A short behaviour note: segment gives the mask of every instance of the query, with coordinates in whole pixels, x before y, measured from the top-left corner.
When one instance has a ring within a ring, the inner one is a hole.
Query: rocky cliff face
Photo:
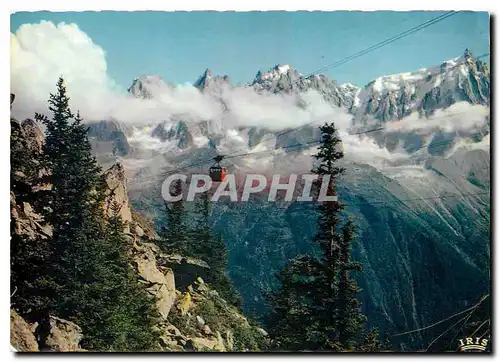
[[[125,174],[125,170],[121,164],[117,163],[103,173],[108,187],[106,194],[106,200],[105,209],[107,214],[111,216],[113,204],[118,205],[119,209],[119,214],[125,223],[130,224],[132,221],[132,215],[129,203]],[[129,228],[125,231],[128,232]]]
[[[193,83],[193,86],[197,88],[203,92],[209,92],[212,96],[220,95],[224,90],[233,87],[230,79],[228,75],[221,76],[217,75],[213,76],[210,69],[206,69],[204,73],[198,78],[196,82]]]
[[[246,84],[234,86],[228,76],[213,75],[208,68],[193,85],[221,105],[221,120],[230,112],[231,101],[230,92],[235,89],[254,89],[257,93],[276,95],[289,94],[296,98],[296,105],[305,107],[304,94],[310,91],[318,92],[328,104],[344,109],[352,115],[352,127],[362,129],[366,126],[401,119],[415,112],[423,117],[433,115],[436,110],[442,110],[460,102],[465,102],[475,105],[490,105],[490,72],[488,64],[466,50],[461,56],[444,62],[440,65],[405,73],[382,76],[375,79],[362,88],[349,83],[339,84],[328,76],[319,74],[305,75],[288,65],[276,65],[266,71],[258,71],[253,80]],[[143,129],[151,136],[165,143],[177,139],[177,148],[184,149],[197,145],[193,140],[201,134],[208,137],[200,141],[205,145],[210,142],[215,143],[222,137],[228,137],[226,128],[220,119],[205,120],[201,122],[192,122],[184,115],[180,114],[159,124],[153,131]],[[163,92],[172,87],[165,84],[160,76],[144,76],[135,80],[128,91],[133,97],[151,99],[157,97]],[[239,136],[244,136],[245,128],[236,130]],[[257,131],[251,126],[251,131]]]
[[[193,135],[189,131],[187,124],[183,120],[177,121],[161,123],[156,126],[151,133],[152,137],[158,138],[161,142],[170,141],[175,141],[178,148],[185,149],[193,145]]]
[[[33,328],[21,317],[18,314],[14,309],[11,309],[10,314],[10,343],[13,348],[19,352],[38,352],[39,350],[38,343],[35,336],[33,332]]]

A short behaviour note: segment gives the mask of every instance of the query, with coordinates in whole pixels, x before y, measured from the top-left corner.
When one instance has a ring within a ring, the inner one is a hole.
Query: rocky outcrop
[[[174,85],[165,83],[161,76],[155,75],[145,75],[135,79],[130,87],[129,86],[128,92],[134,97],[144,99],[152,99],[161,94],[165,92],[174,88]]]
[[[82,330],[79,326],[72,322],[50,315],[48,323],[48,330],[43,332],[43,340],[41,340],[41,345],[46,349],[57,352],[70,352],[85,351],[78,346],[83,337]]]
[[[207,95],[220,102],[223,112],[228,110],[226,103],[223,99],[225,94],[233,88],[230,77],[227,75],[222,76],[216,75],[214,76],[209,69],[206,69],[204,73],[193,83],[193,86],[200,90],[203,94]]]
[[[158,238],[158,236],[154,228],[154,223],[150,220],[145,217],[137,211],[133,209],[131,209],[132,218],[131,229],[140,239],[144,237],[151,240]]]
[[[251,85],[257,92],[282,93],[288,93],[300,95],[300,93],[310,91],[317,91],[329,103],[336,106],[345,107],[350,110],[353,105],[358,88],[352,85],[348,86],[341,86],[334,80],[325,75],[319,75],[315,74],[305,77],[295,69],[287,65],[279,65],[279,64],[265,72],[258,71]],[[299,96],[299,105],[301,101]]]
[[[178,298],[176,302],[176,307],[172,309],[169,319],[173,325],[168,325],[162,330],[161,344],[169,350],[178,351],[203,351],[220,352],[245,351],[251,348],[255,349],[257,345],[263,343],[265,331],[260,328],[250,325],[248,321],[237,309],[230,305],[214,290],[199,277],[195,282],[187,287],[187,291],[182,294],[178,293]]]
[[[43,240],[52,237],[52,230],[51,226],[45,223],[43,217],[39,214],[35,212],[30,204],[26,202],[17,202],[15,195],[12,191],[10,194],[11,210],[11,219],[14,224],[14,232],[19,236],[32,240],[36,240],[38,237]]]
[[[365,86],[358,95],[359,106],[353,109],[355,123],[363,124],[371,117],[383,122],[399,120],[413,112],[417,112],[422,115],[430,116],[438,109],[444,109],[458,102],[466,102],[471,104],[490,105],[490,70],[486,63],[473,57],[467,49],[461,57],[443,62],[440,66],[409,73],[405,73],[379,77]]]
[[[188,292],[184,293],[180,299],[179,300],[176,306],[181,315],[182,316],[186,315],[191,308],[192,306],[192,300],[191,295],[188,290]]]
[[[209,265],[205,262],[199,259],[183,257],[181,255],[177,255],[160,254],[158,257],[158,261],[159,265],[171,268],[174,272],[177,289],[182,291],[186,290],[188,286],[192,284],[200,277],[206,280],[208,277],[208,273],[210,269]]]
[[[133,263],[136,271],[139,277],[139,281],[143,283],[147,286],[147,291],[156,298],[157,307],[160,314],[163,319],[167,318],[176,298],[176,294],[174,274],[171,269],[157,265],[155,254],[160,252],[156,245],[149,243],[138,244],[137,242],[132,249],[133,257]]]
[[[18,352],[39,352],[38,343],[34,334],[30,326],[15,310],[11,309],[10,314],[10,343],[13,348]]]
[[[42,153],[42,148],[44,141],[44,135],[40,124],[32,120],[28,119],[22,122],[19,122],[12,118],[10,123],[11,129],[10,139],[11,141],[11,167],[12,171],[11,176],[12,183],[11,187],[11,191],[15,191],[18,195],[24,195],[40,187],[34,181],[40,177],[46,175],[46,171],[40,167],[39,159]]]
[[[160,139],[162,142],[175,140],[177,141],[177,145],[180,149],[184,149],[193,145],[193,137],[189,130],[189,129],[185,121],[179,120],[174,120],[170,122],[165,122],[158,125],[154,128],[151,135],[156,138]]]
[[[186,346],[186,350],[201,351],[209,351],[222,352],[226,352],[226,348],[223,340],[220,334],[221,333],[217,333],[215,337],[210,338],[194,337],[188,339]]]
[[[117,205],[119,208],[119,214],[125,223],[129,224],[132,220],[132,215],[129,202],[127,191],[125,172],[124,167],[119,163],[117,163],[106,171],[104,175],[108,188],[106,192],[107,195],[105,207],[107,214],[111,215],[113,211],[113,205]],[[126,232],[131,231],[128,226]]]
[[[155,297],[157,309],[161,318],[156,326],[161,336],[158,342],[164,351],[229,351],[237,349],[238,337],[231,330],[239,328],[252,333],[256,331],[237,310],[229,305],[201,279],[206,277],[210,267],[203,261],[178,255],[169,255],[162,252],[154,242],[157,236],[152,223],[131,208],[127,192],[127,182],[122,164],[116,164],[103,173],[107,184],[106,199],[103,209],[109,216],[116,209],[126,224],[125,233],[128,237],[131,263],[137,274],[138,283],[144,284],[148,292]],[[83,330],[73,322],[54,316],[50,316],[31,326],[12,309],[11,316],[11,342],[17,351],[51,351],[64,352],[85,351],[79,347],[83,337]],[[27,240],[35,242],[43,242],[50,239],[52,231],[43,218],[34,206],[34,196],[40,189],[35,190],[29,179],[23,174],[16,179],[17,184],[24,184],[26,189],[24,193],[17,190],[11,191],[11,215],[13,223],[13,233]],[[21,124],[16,122],[15,127],[20,143],[20,149],[41,152],[43,143],[43,133],[36,123],[28,122]],[[220,309],[214,311],[209,308],[212,304]],[[23,193],[30,196],[23,198]]]
[[[25,143],[29,150],[38,153],[42,152],[42,147],[45,139],[44,134],[39,123],[31,119],[27,119],[20,124],[20,125],[24,140],[27,142]]]
[[[141,241],[136,238],[132,251],[133,265],[139,277],[139,282],[144,283],[147,287],[148,292],[155,296],[158,310],[162,318],[157,325],[157,329],[160,333],[159,346],[166,351],[206,351],[221,352],[237,350],[241,350],[245,342],[240,342],[244,335],[248,334],[249,341],[265,339],[265,331],[257,327],[251,326],[245,317],[235,308],[230,305],[214,290],[207,284],[199,274],[207,271],[208,265],[199,260],[186,258],[176,255],[169,255],[162,253],[158,246],[149,242]],[[182,288],[177,285],[178,275],[183,276],[179,279],[184,283],[190,280],[190,284]],[[233,329],[238,331],[237,337]],[[169,264],[172,268],[164,266]]]
[[[44,325],[37,323],[30,324],[24,319],[13,309],[11,309],[10,316],[10,342],[13,348],[18,352],[36,352],[43,351],[66,352],[71,352],[86,351],[80,347],[80,342],[83,337],[82,331],[80,327],[74,323],[54,316],[50,316]]]

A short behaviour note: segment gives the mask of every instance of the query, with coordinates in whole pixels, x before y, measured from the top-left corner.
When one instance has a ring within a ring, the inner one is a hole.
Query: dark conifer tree
[[[350,271],[362,271],[362,265],[358,262],[351,261],[351,247],[354,236],[354,227],[351,220],[348,220],[342,228],[342,237],[339,244],[339,254],[340,258],[339,269],[338,294],[338,321],[339,341],[345,348],[350,349],[355,348],[361,334],[366,318],[360,311],[360,302],[354,297],[361,291],[355,280],[350,277]],[[377,340],[378,335],[374,332],[368,334],[371,338],[370,341]]]
[[[188,209],[182,199],[174,202],[165,203],[166,217],[165,225],[159,232],[160,244],[165,251],[171,253],[177,253],[185,257],[193,257],[203,260],[209,265],[208,278],[205,282],[211,283],[226,301],[240,308],[242,301],[241,297],[234,289],[227,273],[228,251],[220,235],[213,235],[209,221],[211,210],[211,202],[207,191],[196,198],[194,207]],[[182,182],[175,182],[171,188],[172,197],[182,194]]]
[[[360,270],[361,264],[351,261],[351,247],[354,232],[352,223],[348,222],[343,225],[340,213],[344,206],[338,201],[324,201],[319,205],[318,230],[314,240],[319,250],[320,257],[311,254],[298,257],[291,261],[278,277],[281,283],[281,289],[268,295],[270,313],[267,318],[268,331],[279,349],[325,350],[336,351],[359,349],[363,342],[361,333],[365,317],[361,314],[359,301],[355,297],[359,290],[354,280],[350,278],[349,271]],[[314,187],[317,193],[320,189],[320,185],[328,180],[326,191],[327,196],[336,196],[335,182],[345,169],[337,165],[342,158],[341,141],[333,124],[326,124],[321,127],[322,141],[315,158],[319,161],[319,165],[312,171],[320,177]],[[298,328],[302,334],[297,333]]]
[[[184,200],[181,200],[173,202],[165,202],[166,221],[164,226],[162,226],[159,232],[160,241],[160,245],[167,253],[176,253],[185,256],[194,256],[189,241],[189,231],[187,223],[187,211],[184,204]],[[181,183],[179,180],[173,183],[171,192],[172,196],[178,196],[183,192]]]
[[[47,217],[52,227],[51,253],[46,267],[47,273],[40,285],[40,293],[49,300],[40,313],[41,326],[47,322],[48,315],[52,314],[73,321],[82,327],[85,338],[83,347],[93,350],[107,351],[116,350],[150,350],[156,346],[156,335],[152,329],[155,318],[154,301],[149,299],[145,291],[139,289],[137,279],[132,276],[128,259],[124,251],[126,244],[122,222],[115,216],[106,218],[103,206],[105,199],[105,181],[100,169],[91,153],[91,147],[87,137],[87,128],[78,114],[75,118],[69,108],[69,102],[63,80],[59,78],[56,94],[51,94],[49,104],[53,115],[52,119],[40,115],[36,118],[43,120],[47,128],[47,135],[44,147],[44,157],[49,173],[46,180],[52,186],[47,195],[47,203],[50,208]]]
[[[308,255],[294,259],[286,265],[284,269],[278,273],[277,278],[281,286],[279,290],[267,294],[266,297],[271,312],[265,316],[264,323],[271,339],[273,348],[282,351],[310,350],[316,335],[317,322],[312,320],[311,317],[314,313],[311,294],[313,290],[312,278],[306,276],[312,274],[310,269],[311,265],[311,259]]]
[[[201,193],[196,203],[193,217],[195,222],[190,232],[190,248],[194,256],[203,260],[210,266],[207,282],[213,285],[213,286],[228,303],[240,308],[242,303],[242,298],[235,290],[227,273],[228,261],[228,251],[221,236],[213,234],[209,221],[211,212],[211,202],[209,199],[209,192]]]

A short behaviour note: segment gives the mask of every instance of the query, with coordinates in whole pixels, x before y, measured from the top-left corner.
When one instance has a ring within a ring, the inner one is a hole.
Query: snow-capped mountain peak
[[[353,84],[348,82],[349,83],[344,83],[340,85],[341,88],[348,89],[356,89],[360,88],[358,87],[357,86]]]
[[[291,70],[298,75],[302,75],[299,73],[289,65],[282,65],[278,64],[266,71],[267,72],[258,71],[256,75],[253,84],[258,83],[260,84],[266,82],[271,82],[279,79],[283,76],[288,74]]]
[[[422,114],[430,114],[440,108],[446,108],[455,103],[465,101],[472,104],[480,104],[487,105],[490,101],[490,78],[487,64],[473,57],[469,50],[465,50],[463,56],[447,60],[436,67],[424,68],[411,72],[381,76],[366,85],[359,95],[360,101],[355,114],[356,121],[363,123],[367,116],[372,117],[384,122],[403,118],[413,112],[418,112]]]
[[[162,77],[158,75],[144,75],[134,79],[132,84],[127,91],[133,96],[138,98],[149,99],[153,98],[166,90],[175,87],[171,84],[165,83]]]

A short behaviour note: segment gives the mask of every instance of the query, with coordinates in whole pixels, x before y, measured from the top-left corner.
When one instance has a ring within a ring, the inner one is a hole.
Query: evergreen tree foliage
[[[339,341],[345,348],[354,348],[356,344],[356,339],[362,331],[363,324],[366,322],[366,317],[360,313],[361,306],[359,302],[354,296],[361,291],[354,279],[350,279],[349,271],[361,271],[363,266],[359,263],[351,260],[351,247],[354,236],[354,227],[352,221],[348,220],[342,228],[342,237],[339,244],[339,262],[338,302],[337,303],[339,313],[338,318]]]
[[[211,211],[211,203],[208,196],[208,192],[201,193],[195,201],[194,212],[191,216],[193,220],[193,224],[190,228],[189,232],[191,241],[190,246],[190,253],[194,256],[198,257],[206,261],[216,258],[216,250],[212,250],[212,235],[209,223],[209,218]]]
[[[170,203],[172,205],[166,205],[167,215],[167,224],[160,233],[160,242],[164,249],[168,252],[181,254],[183,256],[197,258],[204,261],[209,265],[208,278],[206,281],[214,287],[226,301],[239,308],[242,303],[242,298],[234,289],[231,280],[227,274],[228,252],[221,235],[213,235],[210,227],[209,218],[211,210],[211,202],[209,199],[208,191],[199,195],[195,201],[194,209],[188,211],[182,200]],[[180,183],[174,183],[172,193],[173,196],[179,195],[182,191]]]
[[[387,341],[385,344],[380,341],[379,337],[379,333],[378,329],[374,328],[368,333],[364,336],[363,342],[360,347],[360,351],[365,352],[376,352],[388,347]]]
[[[210,266],[209,278],[208,282],[212,284],[222,297],[229,303],[239,309],[241,309],[243,301],[242,297],[235,289],[232,283],[231,279],[227,273],[228,265],[228,251],[222,238],[220,235],[215,235],[211,240],[208,259],[206,258],[207,262]]]
[[[213,234],[210,227],[209,220],[211,205],[207,192],[201,194],[196,203],[194,216],[195,220],[194,226],[191,232],[192,240],[191,245],[195,256],[205,261],[210,267],[207,282],[213,285],[222,297],[231,304],[239,308],[242,306],[242,298],[235,290],[227,273],[228,261],[228,251],[221,236]]]
[[[107,257],[99,260],[103,263],[97,271],[106,282],[100,284],[97,290],[101,295],[95,298],[96,288],[90,287],[82,290],[81,297],[84,301],[78,309],[82,315],[78,322],[81,327],[94,332],[84,334],[83,346],[91,350],[130,351],[148,351],[156,349],[156,341],[159,337],[154,328],[159,316],[152,297],[146,291],[143,285],[139,284],[136,276],[131,266],[131,259],[128,252],[129,245],[123,232],[125,225],[119,214],[119,206],[115,202],[112,206],[112,215],[108,219],[104,228],[105,242],[110,244],[104,252]]]
[[[44,198],[50,210],[45,215],[52,227],[52,237],[49,243],[49,255],[43,258],[40,276],[31,298],[40,302],[31,304],[31,313],[42,325],[46,324],[50,314],[73,321],[82,327],[84,336],[83,347],[90,350],[107,351],[136,351],[151,350],[156,347],[157,335],[152,329],[157,317],[154,302],[139,284],[131,269],[130,261],[126,254],[127,241],[123,232],[123,222],[116,213],[110,217],[106,217],[103,206],[105,199],[105,181],[100,169],[91,153],[91,147],[87,137],[87,129],[78,113],[75,117],[69,107],[69,101],[63,81],[61,77],[57,84],[57,93],[50,96],[49,108],[53,114],[52,119],[38,114],[37,119],[42,120],[46,127],[46,138],[43,148],[44,166],[49,172],[45,180],[52,186]]]
[[[166,222],[159,232],[160,241],[159,243],[163,250],[169,253],[177,253],[186,256],[192,256],[191,246],[189,242],[189,234],[187,222],[187,212],[185,208],[184,202],[181,198],[181,200],[169,203],[165,202]],[[182,192],[182,185],[179,179],[173,185],[171,192],[173,196],[179,196]]]
[[[366,319],[360,310],[360,304],[356,297],[359,289],[355,281],[351,279],[350,272],[361,270],[361,265],[351,260],[351,247],[354,237],[354,228],[351,221],[343,222],[340,216],[343,205],[337,201],[324,201],[319,205],[318,230],[314,240],[320,252],[320,257],[305,255],[293,259],[278,276],[282,288],[266,296],[271,310],[266,319],[266,325],[277,349],[285,350],[313,350],[346,351],[360,349],[363,344],[362,335],[363,325]],[[319,165],[312,171],[320,177],[314,188],[319,192],[319,186],[329,178],[326,190],[328,196],[335,196],[335,181],[344,172],[344,168],[338,166],[338,161],[342,159],[341,141],[333,124],[326,124],[321,127],[322,141],[319,151],[314,157],[319,161]]]
[[[307,256],[303,256],[292,260],[283,270],[278,273],[277,278],[281,285],[281,288],[266,295],[266,298],[271,309],[271,313],[265,316],[264,323],[273,343],[273,347],[278,350],[285,351],[292,351],[309,349],[313,342],[316,333],[314,333],[317,322],[309,318],[314,312],[312,304],[313,279],[306,276],[312,274],[312,266],[313,268],[312,260]],[[309,322],[305,323],[308,318]]]

